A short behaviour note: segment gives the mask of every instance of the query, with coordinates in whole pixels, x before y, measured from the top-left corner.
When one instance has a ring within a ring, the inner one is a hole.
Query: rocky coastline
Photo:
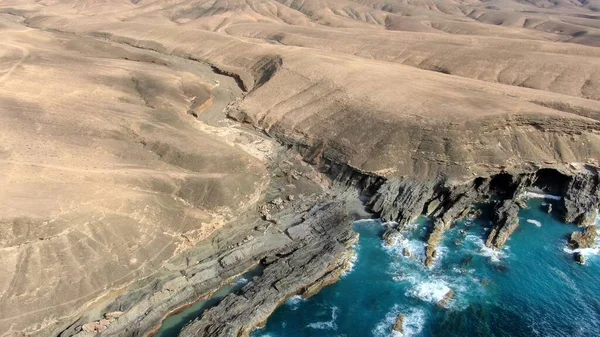
[[[209,295],[210,291],[259,263],[266,266],[261,276],[256,277],[237,294],[231,294],[182,331],[181,336],[248,336],[253,329],[263,324],[272,312],[290,297],[296,295],[310,296],[323,287],[337,281],[351,259],[351,246],[357,239],[349,224],[354,218],[374,216],[393,223],[382,237],[391,244],[412,220],[423,215],[434,219],[427,243],[425,265],[430,267],[435,263],[437,246],[444,234],[459,218],[478,216],[473,204],[492,201],[494,203],[492,217],[494,223],[485,244],[493,249],[501,249],[519,224],[517,214],[525,191],[563,196],[560,208],[553,211],[562,219],[584,227],[583,232],[575,231],[571,237],[572,248],[586,248],[598,237],[592,222],[599,202],[598,169],[587,165],[575,172],[565,172],[544,168],[531,173],[512,173],[503,172],[487,177],[478,177],[467,183],[455,184],[441,176],[434,180],[424,182],[408,179],[388,179],[356,170],[345,164],[336,164],[330,160],[293,157],[288,151],[286,162],[312,161],[312,165],[322,172],[324,176],[301,173],[292,168],[283,169],[278,174],[284,185],[295,182],[298,175],[311,176],[314,183],[324,189],[307,197],[289,197],[282,194],[281,183],[274,183],[271,190],[272,201],[258,207],[257,214],[245,220],[252,225],[243,230],[237,229],[239,234],[258,229],[262,236],[247,234],[241,236],[238,243],[222,246],[221,252],[178,272],[178,276],[146,286],[137,292],[127,293],[105,308],[104,312],[121,311],[125,313],[101,331],[87,332],[82,329],[88,317],[80,319],[59,336],[129,336],[133,333],[140,336],[150,336],[166,314],[188,303],[189,299]],[[574,259],[582,263],[580,253],[574,252]],[[277,228],[269,232],[271,226]]]
[[[182,331],[181,336],[248,336],[253,329],[264,323],[273,311],[290,297],[295,295],[312,296],[321,288],[337,281],[351,260],[352,252],[350,248],[357,238],[350,225],[354,218],[374,216],[393,223],[382,237],[391,244],[412,220],[423,215],[434,219],[427,243],[425,265],[430,267],[435,263],[437,245],[456,220],[469,216],[478,216],[473,204],[490,201],[494,203],[492,216],[494,223],[485,245],[500,250],[519,224],[517,214],[525,191],[563,196],[561,208],[553,211],[563,219],[586,228],[582,231],[575,231],[570,240],[573,248],[586,248],[597,238],[596,228],[590,225],[599,202],[598,169],[587,165],[575,173],[565,173],[552,169],[541,169],[531,173],[501,173],[488,177],[480,177],[464,184],[453,184],[443,177],[424,182],[407,179],[388,179],[356,170],[345,164],[335,164],[330,161],[315,162],[313,157],[313,166],[321,170],[324,176],[301,173],[290,167],[277,172],[284,185],[295,182],[298,175],[317,177],[311,181],[324,189],[307,197],[286,197],[282,192],[281,183],[274,183],[269,194],[273,199],[259,207],[257,213],[246,220],[246,229],[237,229],[238,243],[223,242],[219,254],[206,257],[204,261],[191,262],[186,257],[186,267],[178,271],[179,275],[151,283],[137,291],[125,294],[103,309],[104,312],[116,311],[124,313],[101,331],[84,331],[84,324],[96,321],[83,317],[61,333],[60,337],[69,336],[150,336],[163,319],[166,312],[171,312],[189,303],[189,299],[209,295],[212,290],[260,262],[265,268],[261,276],[256,277],[237,294],[231,294]],[[294,157],[286,160],[289,164],[311,159]],[[258,230],[262,236],[246,233]],[[573,257],[581,263],[579,255],[576,251]],[[287,158],[293,157],[288,151]]]
[[[391,223],[382,238],[391,245],[413,220],[421,216],[428,216],[432,221],[427,243],[425,265],[432,268],[438,255],[437,248],[447,230],[459,219],[479,216],[474,204],[491,202],[493,225],[485,242],[488,247],[501,249],[519,224],[518,210],[524,206],[523,197],[529,192],[562,196],[560,204],[553,212],[563,220],[587,228],[573,232],[570,242],[573,249],[585,248],[595,241],[597,233],[591,225],[596,217],[600,199],[600,170],[592,165],[574,165],[568,169],[549,166],[530,170],[494,168],[486,175],[461,180],[441,174],[425,179],[408,176],[392,177],[358,169],[349,165],[339,153],[319,144],[301,144],[275,131],[268,135],[281,144],[277,157],[269,159],[271,179],[261,202],[231,224],[184,254],[158,275],[140,280],[123,291],[111,301],[94,306],[60,333],[59,337],[124,336],[151,336],[168,314],[181,310],[198,299],[207,297],[216,289],[258,264],[265,267],[261,276],[256,277],[237,294],[231,294],[182,331],[181,336],[248,336],[254,328],[264,323],[271,313],[288,298],[295,295],[311,296],[321,288],[337,281],[351,259],[351,246],[357,238],[350,225],[353,219],[375,217]],[[235,103],[227,108],[229,117],[235,118]],[[120,312],[119,316],[106,320],[105,313]],[[584,263],[579,252],[574,252],[574,260]]]

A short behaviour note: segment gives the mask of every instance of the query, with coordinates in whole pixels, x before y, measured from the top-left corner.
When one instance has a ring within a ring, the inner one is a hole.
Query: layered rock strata
[[[244,287],[239,294],[230,294],[217,306],[209,310],[198,320],[187,326],[179,336],[183,337],[216,336],[248,336],[255,327],[264,323],[273,311],[289,297],[299,294],[311,296],[324,286],[336,282],[347,267],[352,255],[348,249],[359,238],[349,225],[350,218],[342,202],[333,202],[320,207],[310,215],[304,223],[288,228],[287,233],[294,243],[289,252],[266,267],[262,275]]]

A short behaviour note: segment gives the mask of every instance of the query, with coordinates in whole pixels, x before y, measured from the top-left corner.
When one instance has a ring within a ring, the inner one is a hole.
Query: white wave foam
[[[556,200],[558,201],[562,199],[562,197],[560,196],[553,195],[549,194],[545,194],[532,192],[525,192],[519,195],[520,198],[539,198],[552,200]]]
[[[391,254],[398,256],[404,257],[404,251],[405,247],[411,253],[411,259],[415,259],[417,260],[425,258],[425,251],[426,243],[422,241],[414,239],[408,239],[402,236],[398,236],[391,246],[387,246],[383,241],[382,243],[383,247]]]
[[[291,307],[289,308],[292,310],[297,310],[300,304],[306,300],[303,296],[299,295],[297,295],[290,297],[286,302],[286,304]]]
[[[243,277],[239,279],[236,282],[237,285],[239,286],[247,284],[249,281],[249,280]]]
[[[436,303],[443,299],[446,294],[451,290],[444,281],[439,280],[437,281],[426,281],[418,284],[407,291],[407,295],[415,297],[427,302]]]
[[[405,314],[403,326],[404,334],[393,330],[398,315],[402,313],[399,306],[395,305],[386,315],[384,319],[376,325],[372,332],[375,337],[386,337],[390,336],[397,337],[408,337],[416,335],[422,331],[425,321],[425,312],[421,309],[411,309]]]
[[[598,236],[595,241],[594,246],[590,248],[584,248],[572,249],[567,246],[568,245],[563,246],[563,251],[566,253],[570,254],[579,253],[585,257],[586,258],[591,258],[589,257],[600,255],[600,236]],[[600,215],[598,215],[594,224],[600,231]]]
[[[482,256],[490,258],[491,261],[495,262],[499,262],[501,258],[506,257],[506,250],[508,246],[505,246],[503,250],[496,250],[486,246],[482,238],[476,235],[468,234],[464,239],[474,244],[478,249],[477,253]]]
[[[354,269],[358,260],[357,245],[354,245],[352,255],[348,263],[348,267],[343,271],[342,276],[344,276],[352,272]]]
[[[542,227],[542,223],[540,221],[532,219],[527,219],[526,222],[533,224],[538,227]]]
[[[579,253],[587,258],[588,257],[595,255],[599,255],[600,253],[600,247],[585,248],[571,249],[567,246],[563,247],[563,251],[569,254]]]
[[[336,318],[337,320],[337,315],[338,307],[334,306],[332,308],[331,320],[330,321],[318,322],[311,323],[306,326],[313,329],[324,330],[337,330],[337,325],[335,322]]]

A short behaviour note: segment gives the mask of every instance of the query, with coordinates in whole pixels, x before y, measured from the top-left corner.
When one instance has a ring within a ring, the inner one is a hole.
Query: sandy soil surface
[[[300,1],[102,0],[0,0],[0,271],[0,331],[2,336],[61,331],[95,303],[138,281],[155,275],[218,229],[256,211],[261,200],[274,198],[280,186],[270,188],[284,143],[299,151],[306,161],[324,169],[329,163],[346,164],[358,171],[393,179],[404,177],[426,180],[443,174],[457,182],[506,171],[527,171],[543,167],[566,168],[599,163],[600,143],[600,1],[561,1],[359,1],[323,0]],[[324,186],[312,174],[311,194]],[[230,246],[206,248],[224,253]]]

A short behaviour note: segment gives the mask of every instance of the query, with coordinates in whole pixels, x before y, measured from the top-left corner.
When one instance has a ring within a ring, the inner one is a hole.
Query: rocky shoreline
[[[526,191],[563,195],[563,207],[556,210],[561,218],[585,227],[590,225],[599,202],[598,169],[587,165],[575,174],[562,173],[552,169],[541,169],[533,173],[521,174],[500,173],[490,177],[473,179],[470,183],[453,185],[442,177],[428,182],[418,182],[410,180],[387,180],[382,177],[362,173],[344,164],[334,165],[330,162],[324,172],[332,181],[332,186],[322,178],[316,182],[323,190],[308,197],[282,197],[281,183],[274,185],[271,190],[272,201],[259,207],[258,217],[245,219],[259,231],[264,231],[262,236],[247,235],[252,227],[247,225],[245,230],[237,229],[240,236],[238,243],[223,246],[221,255],[211,257],[179,272],[180,275],[165,281],[156,282],[142,290],[124,295],[107,307],[105,311],[124,311],[123,315],[99,333],[82,331],[83,319],[77,322],[59,336],[110,336],[151,335],[163,319],[166,312],[171,312],[189,302],[189,298],[199,298],[260,262],[266,266],[262,274],[243,288],[241,293],[230,295],[183,330],[180,336],[248,336],[253,329],[264,323],[273,311],[290,297],[296,295],[311,296],[324,286],[336,282],[352,257],[350,247],[357,239],[349,224],[362,211],[359,197],[363,200],[365,209],[387,221],[395,222],[382,237],[392,243],[407,224],[424,214],[435,220],[428,239],[425,265],[431,267],[437,256],[436,249],[445,232],[459,218],[478,216],[472,206],[476,203],[492,199],[495,203],[493,214],[494,224],[486,241],[487,246],[500,250],[519,224],[517,215],[519,208],[523,206],[522,197]],[[583,248],[594,242],[597,234],[592,225],[582,232],[576,231],[571,237],[572,248]],[[285,183],[293,183],[299,172],[287,167],[277,174]],[[578,252],[573,257],[581,263]],[[277,227],[269,232],[271,226]]]
[[[170,266],[156,276],[140,280],[108,303],[95,306],[60,333],[59,337],[118,336],[151,336],[169,313],[174,313],[194,303],[190,299],[205,298],[222,285],[260,263],[266,266],[262,274],[243,288],[241,294],[232,294],[184,329],[181,336],[246,336],[257,326],[261,325],[278,306],[292,295],[310,296],[324,286],[336,282],[351,258],[350,247],[357,238],[350,225],[352,219],[374,216],[396,224],[389,227],[382,238],[392,244],[410,222],[423,214],[433,220],[427,242],[425,266],[432,267],[438,255],[437,248],[447,230],[459,219],[478,216],[475,204],[492,200],[494,224],[486,241],[488,247],[500,250],[520,223],[517,216],[525,192],[544,193],[563,196],[560,207],[554,211],[566,222],[586,227],[594,222],[600,202],[600,183],[599,168],[589,165],[574,166],[569,169],[540,168],[527,172],[497,169],[488,175],[460,181],[440,174],[430,179],[419,179],[408,177],[391,178],[352,167],[340,156],[321,145],[311,146],[299,144],[275,132],[269,135],[283,144],[276,158],[269,158],[271,179],[262,200],[256,207],[172,262]],[[572,248],[585,248],[598,237],[596,231],[586,229],[582,234],[578,230],[571,236]],[[104,315],[109,312],[123,312],[118,318],[113,318],[106,324]],[[228,107],[230,116],[236,111],[234,103]],[[580,254],[575,252],[574,258],[583,264]]]
[[[241,293],[228,295],[220,304],[206,312],[200,319],[191,323],[181,332],[180,336],[248,336],[254,328],[263,324],[274,310],[291,296],[298,295],[309,297],[317,293],[322,287],[336,282],[349,265],[352,257],[350,248],[359,238],[349,225],[351,220],[343,202],[335,201],[318,207],[309,213],[310,218],[298,225],[288,228],[287,233],[295,244],[274,256],[269,256],[265,262],[269,263],[261,276],[256,278],[242,289]]]
[[[500,250],[519,224],[517,214],[522,202],[523,192],[534,191],[564,196],[561,208],[556,210],[563,220],[570,220],[581,226],[589,226],[599,200],[598,171],[595,167],[585,166],[575,174],[565,174],[549,168],[526,174],[509,174],[504,172],[487,178],[477,178],[466,184],[453,185],[441,177],[434,181],[388,180],[374,175],[364,174],[346,165],[329,164],[323,172],[332,179],[332,190],[324,178],[317,181],[323,190],[308,197],[282,197],[281,183],[274,185],[271,190],[272,201],[262,205],[255,216],[247,219],[246,229],[236,229],[239,236],[237,244],[223,243],[220,255],[214,255],[180,270],[179,275],[164,281],[157,281],[139,291],[125,294],[103,311],[124,311],[123,315],[99,333],[80,330],[86,320],[82,318],[59,336],[110,336],[151,335],[163,319],[166,312],[172,312],[189,302],[189,298],[198,298],[259,263],[266,266],[261,276],[256,277],[237,294],[231,294],[182,331],[181,336],[248,336],[253,329],[264,323],[273,311],[290,297],[296,295],[311,296],[324,286],[336,282],[351,259],[351,246],[357,239],[350,225],[353,218],[370,216],[361,210],[360,197],[367,211],[397,224],[389,227],[383,238],[391,243],[399,236],[404,227],[418,216],[425,215],[435,219],[428,238],[425,265],[431,267],[435,261],[437,244],[442,240],[445,231],[459,218],[478,216],[472,205],[491,199],[495,202],[493,213],[494,224],[486,241],[487,246]],[[592,225],[582,232],[577,231],[571,236],[572,248],[583,248],[594,242],[597,234]],[[283,181],[293,183],[298,172],[289,167],[278,174]],[[253,225],[263,236],[250,234]],[[573,257],[580,262],[579,253]]]

